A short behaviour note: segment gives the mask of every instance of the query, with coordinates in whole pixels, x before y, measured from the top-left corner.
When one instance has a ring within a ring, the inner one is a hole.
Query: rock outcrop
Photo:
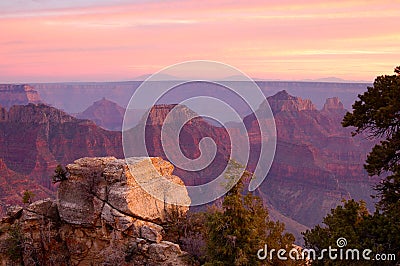
[[[154,182],[154,175],[158,178],[165,178],[180,185],[184,185],[180,177],[172,176],[173,166],[169,163],[159,158],[130,158],[126,161],[130,167],[123,160],[119,160],[113,157],[83,158],[68,165],[69,176],[68,180],[62,181],[59,188],[57,201],[46,199],[35,202],[24,208],[20,207],[9,208],[7,216],[0,221],[0,257],[1,265],[24,262],[24,265],[189,265],[188,254],[182,251],[178,245],[167,241],[163,241],[163,225],[172,206],[152,197],[140,187],[136,181],[137,176],[151,178]],[[190,205],[190,200],[187,194],[186,188],[182,186],[184,190],[166,192]],[[183,214],[187,211],[188,207],[178,207]]]
[[[24,105],[30,103],[37,103],[42,102],[37,91],[35,91],[33,87],[29,85],[0,84],[0,105],[8,109],[9,108],[14,105]]]
[[[118,222],[113,220],[113,214],[123,216],[128,216],[147,221],[160,223],[165,222],[165,211],[170,209],[171,205],[153,197],[144,190],[143,185],[146,177],[146,182],[155,182],[156,186],[151,188],[155,190],[163,190],[164,194],[162,198],[169,198],[174,197],[175,200],[167,200],[170,202],[175,202],[181,205],[189,205],[190,201],[183,183],[178,177],[172,175],[174,168],[171,164],[157,157],[152,158],[138,157],[140,158],[117,159],[113,157],[103,157],[101,158],[84,158],[77,160],[72,164],[67,165],[67,169],[70,175],[68,180],[61,183],[58,189],[58,201],[60,216],[62,219],[70,223],[97,225],[100,220],[105,220],[111,223]],[[164,185],[159,178],[164,178],[183,187],[181,191],[170,191]],[[117,227],[129,227],[129,224],[122,224]],[[154,194],[158,194],[158,191],[153,191]],[[131,173],[130,169],[136,169]],[[139,178],[141,183],[136,182]]]

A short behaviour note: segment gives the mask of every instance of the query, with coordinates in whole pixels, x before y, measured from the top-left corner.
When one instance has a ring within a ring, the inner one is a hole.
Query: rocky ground
[[[24,207],[10,207],[5,218],[0,221],[0,265],[18,265],[22,262],[26,265],[191,265],[190,256],[181,250],[179,245],[163,240],[163,225],[166,221],[168,212],[172,210],[172,205],[163,202],[151,196],[136,182],[137,178],[145,178],[147,182],[152,183],[154,189],[170,200],[191,204],[185,187],[181,186],[182,190],[169,190],[153,184],[164,184],[158,180],[168,180],[175,184],[184,185],[180,178],[172,175],[173,165],[159,158],[132,158],[128,160],[129,168],[124,161],[111,157],[98,157],[96,158],[82,158],[67,166],[69,174],[68,180],[62,181],[58,189],[56,201],[48,199],[38,201]],[[189,207],[179,207],[184,214]]]

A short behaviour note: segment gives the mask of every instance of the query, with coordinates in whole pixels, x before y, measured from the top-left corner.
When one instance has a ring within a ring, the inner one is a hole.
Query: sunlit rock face
[[[162,226],[166,221],[166,215],[172,208],[171,204],[167,204],[151,196],[138,185],[137,178],[141,178],[152,183],[152,188],[162,190],[166,197],[189,205],[190,201],[184,184],[180,178],[172,175],[173,167],[170,163],[159,158],[144,157],[121,160],[112,157],[81,158],[67,166],[68,174],[68,179],[61,182],[58,191],[58,196],[56,201],[49,199],[41,200],[24,207],[13,207],[8,209],[7,216],[0,220],[0,261],[5,265],[11,265],[22,262],[26,265],[44,265],[48,263],[55,265],[188,265],[188,254],[182,251],[178,245],[163,239],[164,230]],[[15,235],[16,230],[22,236],[21,251],[16,257],[10,256],[10,241]],[[182,190],[171,190],[156,185],[162,178],[182,187]],[[184,213],[189,209],[185,206],[177,206],[179,212]]]
[[[61,218],[73,224],[84,224],[97,225],[101,218],[110,217],[109,213],[113,211],[142,220],[161,223],[165,222],[166,213],[171,209],[172,205],[163,201],[171,202],[186,206],[181,209],[187,211],[190,200],[183,182],[179,177],[172,175],[174,168],[172,164],[157,157],[137,157],[124,160],[113,157],[102,157],[98,158],[84,158],[77,160],[72,164],[67,165],[67,169],[70,174],[68,180],[61,183],[58,189],[58,205]],[[178,184],[180,189],[168,189],[166,182],[161,181],[166,181]],[[149,194],[146,190],[150,191],[153,195]],[[136,182],[140,178],[140,183]],[[106,213],[103,212],[106,207]]]

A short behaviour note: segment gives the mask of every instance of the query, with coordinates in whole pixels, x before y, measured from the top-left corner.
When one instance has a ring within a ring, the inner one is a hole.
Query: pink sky
[[[219,61],[235,66],[250,76],[258,78],[292,80],[312,79],[335,76],[343,79],[372,81],[376,75],[392,74],[395,66],[400,64],[400,2],[396,1],[347,1],[301,1],[260,1],[211,1],[147,1],[107,0],[66,1],[46,0],[22,0],[0,2],[0,82],[104,81],[131,80],[138,76],[154,72],[169,65],[188,60],[198,59]]]

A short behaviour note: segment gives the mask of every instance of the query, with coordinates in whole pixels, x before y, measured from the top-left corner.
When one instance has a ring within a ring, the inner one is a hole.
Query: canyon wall
[[[3,192],[0,196],[0,210],[4,213],[4,205],[21,203],[23,191],[28,189],[33,191],[38,199],[54,195],[55,186],[51,182],[51,176],[54,172],[55,167],[59,164],[67,164],[78,158],[88,156],[103,156],[112,155],[122,159],[121,133],[107,131],[99,127],[90,121],[77,119],[55,108],[43,104],[14,105],[8,111],[0,107],[0,188]]]
[[[9,108],[14,105],[24,105],[30,103],[37,103],[41,102],[41,100],[38,93],[32,86],[24,84],[20,85],[8,84],[0,84],[0,106],[7,108]]]

